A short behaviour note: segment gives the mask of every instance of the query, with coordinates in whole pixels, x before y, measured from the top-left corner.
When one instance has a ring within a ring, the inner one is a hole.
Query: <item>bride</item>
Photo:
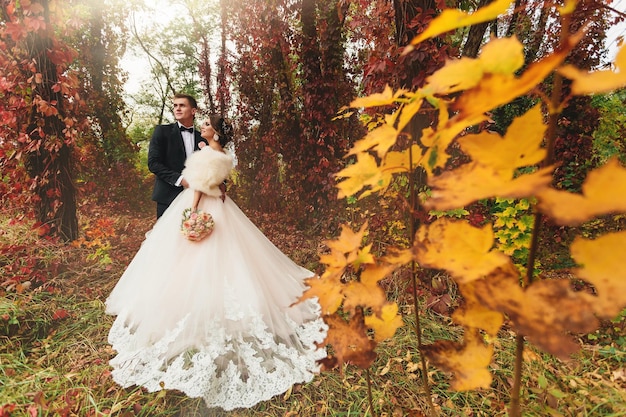
[[[305,288],[304,279],[313,276],[311,272],[297,265],[272,244],[231,199],[223,195],[219,187],[232,168],[232,158],[222,149],[230,139],[225,121],[220,117],[211,117],[201,126],[201,134],[210,144],[188,158],[183,174],[190,184],[176,199],[157,222],[106,301],[106,313],[117,316],[110,330],[108,340],[117,354],[110,362],[114,381],[125,387],[137,385],[154,392],[163,388],[182,391],[190,397],[203,397],[208,407],[220,407],[226,410],[254,405],[286,391],[294,384],[310,381],[320,369],[316,362],[327,354],[322,346],[327,328],[320,317],[320,307],[314,299],[294,304]],[[214,218],[214,231],[202,241],[190,241],[180,233],[183,210],[195,206]]]

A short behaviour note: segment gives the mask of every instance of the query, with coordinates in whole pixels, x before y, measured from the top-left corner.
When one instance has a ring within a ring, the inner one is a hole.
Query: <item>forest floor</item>
[[[30,286],[0,285],[0,416],[122,416],[165,416],[182,417],[217,416],[506,416],[512,384],[515,335],[504,328],[495,342],[496,356],[489,368],[494,378],[490,389],[456,393],[449,389],[449,375],[432,367],[428,369],[433,410],[429,410],[416,342],[413,304],[403,283],[388,284],[389,297],[399,303],[406,323],[393,338],[377,346],[378,359],[367,371],[349,365],[340,370],[323,372],[310,383],[295,386],[288,392],[249,409],[226,412],[206,408],[201,400],[188,398],[175,390],[149,393],[138,387],[123,389],[112,382],[108,360],[116,354],[107,343],[107,334],[113,318],[104,314],[104,301],[153,224],[153,209],[151,205],[138,210],[111,211],[89,209],[80,219],[86,235],[71,245],[39,239],[26,221],[22,224],[0,218],[0,267],[12,273],[39,274],[45,282]],[[613,323],[606,323],[601,331],[579,338],[581,349],[569,362],[560,361],[529,346],[525,350],[523,373],[522,407],[524,416],[626,416],[626,337],[623,333],[624,316]],[[264,215],[247,210],[247,214],[273,242],[296,262],[312,270],[318,269],[318,254],[326,236],[312,236],[290,224],[278,214]],[[420,325],[425,343],[441,339],[457,339],[461,333],[448,314],[432,307],[439,297],[430,293],[420,301]],[[455,295],[451,285],[448,297],[454,301]],[[369,408],[368,391],[375,410]]]

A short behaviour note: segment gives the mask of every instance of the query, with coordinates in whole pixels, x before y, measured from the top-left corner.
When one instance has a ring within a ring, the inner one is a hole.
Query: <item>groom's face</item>
[[[189,127],[193,124],[193,120],[196,112],[196,109],[191,106],[191,104],[187,98],[175,98],[173,102],[173,110],[175,119],[179,122],[185,126]]]

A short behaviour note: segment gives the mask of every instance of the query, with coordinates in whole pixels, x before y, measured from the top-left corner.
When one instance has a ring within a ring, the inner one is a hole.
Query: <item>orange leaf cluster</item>
[[[449,62],[427,79],[426,85],[414,92],[387,88],[381,93],[352,101],[352,107],[394,107],[396,111],[383,117],[383,122],[355,144],[348,156],[355,156],[355,162],[338,173],[338,197],[365,196],[384,191],[398,173],[411,173],[419,166],[426,171],[431,192],[423,207],[441,211],[461,208],[478,200],[490,198],[527,198],[538,203],[533,207],[561,225],[578,225],[600,215],[626,212],[626,171],[615,159],[588,174],[580,195],[551,189],[553,166],[545,166],[547,125],[543,122],[547,115],[557,113],[561,104],[550,102],[539,104],[512,122],[504,136],[489,132],[469,134],[469,128],[487,119],[486,113],[520,96],[537,91],[544,79],[555,71],[572,80],[572,95],[604,92],[626,86],[626,46],[619,51],[613,69],[588,73],[562,63],[583,36],[578,33],[567,37],[558,48],[539,61],[524,66],[523,46],[516,38],[494,39],[484,46],[478,59],[464,58]],[[329,337],[340,363],[351,362],[363,366],[370,364],[376,341],[392,336],[400,322],[396,305],[387,301],[378,283],[401,265],[417,260],[421,267],[445,270],[454,278],[463,297],[463,305],[453,313],[453,319],[466,330],[463,342],[438,341],[422,349],[435,365],[454,374],[453,388],[463,390],[489,386],[491,379],[488,369],[493,353],[493,346],[483,340],[482,331],[494,338],[507,318],[515,331],[547,352],[565,359],[579,348],[572,335],[594,331],[598,326],[598,318],[609,319],[620,313],[626,305],[626,277],[621,264],[621,250],[626,244],[626,232],[611,233],[594,240],[577,238],[571,246],[571,256],[580,266],[573,271],[577,278],[591,285],[594,292],[576,291],[567,279],[545,279],[526,284],[509,256],[495,249],[492,226],[475,227],[465,220],[450,220],[442,218],[417,230],[411,250],[398,250],[398,254],[376,262],[368,246],[361,248],[366,226],[355,233],[345,227],[339,239],[328,243],[331,252],[321,258],[328,268],[320,280],[309,282],[311,289],[306,296],[318,296],[335,329]],[[454,29],[495,19],[510,7],[512,0],[497,0],[471,14],[447,9],[420,35],[412,41],[412,45]],[[437,125],[424,129],[420,138],[403,147],[396,140],[409,121],[422,110],[425,101],[437,112]],[[455,142],[470,161],[452,170],[445,170],[450,157],[448,150]],[[558,10],[563,14],[573,13],[577,1],[571,0]],[[342,305],[348,322],[335,315]],[[366,329],[374,329],[374,340],[363,335]],[[350,267],[356,279],[345,279]],[[369,317],[362,314],[370,309],[373,313]]]
[[[518,270],[511,264],[506,267],[497,269],[483,279],[476,282],[476,295],[487,308],[506,314],[512,323],[515,330],[526,337],[540,348],[562,359],[566,359],[580,348],[578,344],[572,337],[570,333],[587,333],[596,329],[599,324],[589,304],[585,299],[584,293],[574,291],[569,280],[541,280],[525,288],[520,287]]]
[[[331,344],[334,355],[323,362],[326,369],[342,365],[347,362],[365,368],[369,366],[376,358],[374,350],[378,342],[390,338],[403,323],[396,304],[388,301],[385,292],[378,283],[388,276],[402,263],[406,261],[408,253],[397,254],[389,258],[376,259],[370,252],[371,245],[361,246],[367,230],[366,223],[357,232],[344,225],[339,239],[325,242],[331,252],[320,256],[320,261],[326,265],[326,272],[320,277],[309,278],[306,282],[309,287],[302,296],[301,300],[317,297],[320,303],[325,321],[329,327],[326,343]]]

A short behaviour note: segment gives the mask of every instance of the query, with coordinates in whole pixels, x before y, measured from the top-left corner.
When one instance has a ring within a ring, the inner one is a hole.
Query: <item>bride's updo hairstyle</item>
[[[223,117],[217,114],[208,115],[211,125],[216,132],[219,138],[219,144],[223,147],[232,140],[233,136],[233,131],[232,124],[224,119]]]

